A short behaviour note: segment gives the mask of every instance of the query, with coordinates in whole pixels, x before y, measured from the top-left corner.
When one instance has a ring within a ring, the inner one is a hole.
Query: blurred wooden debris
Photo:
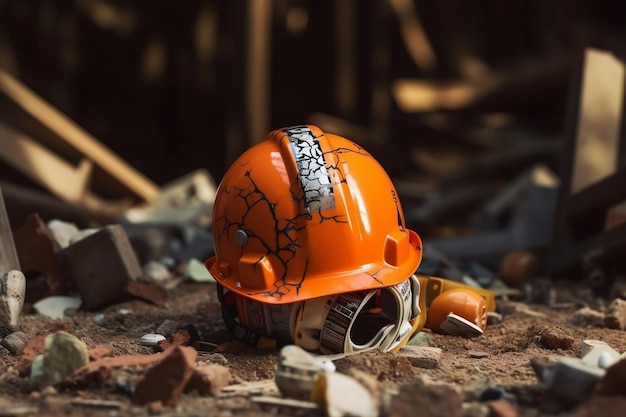
[[[403,78],[395,80],[391,85],[391,91],[396,103],[404,113],[415,113],[445,111],[458,111],[490,103],[500,103],[500,107],[516,107],[515,100],[510,97],[518,92],[533,89],[539,89],[552,83],[556,79],[564,76],[570,64],[570,58],[566,56],[557,56],[547,60],[537,60],[533,63],[496,71],[481,71],[478,76],[471,79],[459,79],[444,81],[425,79],[411,79]]]
[[[498,262],[508,252],[519,250],[545,250],[550,247],[558,191],[553,174],[544,165],[537,165],[519,175],[505,190],[486,201],[476,198],[475,202],[483,202],[482,207],[478,212],[475,233],[458,237],[425,239],[428,244],[448,256],[461,259],[472,259],[489,263]],[[485,195],[486,191],[476,184],[473,188],[459,187],[458,192],[462,195],[471,191],[476,195]],[[438,210],[433,210],[433,217],[454,208],[458,211],[460,207],[447,205]],[[407,222],[415,221],[414,212],[408,211]],[[423,218],[420,224],[429,224]]]
[[[55,134],[56,139],[71,147],[73,151],[81,154],[95,165],[104,170],[108,175],[116,180],[140,198],[146,201],[151,201],[158,196],[158,186],[126,163],[114,153],[60,112],[4,70],[0,70],[0,93],[8,98],[31,117]]]
[[[20,270],[20,265],[13,238],[12,230],[7,213],[1,187],[0,190],[0,275],[11,270]]]
[[[626,247],[626,223],[621,223],[621,205],[626,199],[626,142],[623,138],[624,132],[624,79],[626,72],[623,59],[609,51],[587,48],[582,57],[573,85],[566,129],[566,143],[554,247],[549,260],[549,272],[555,276],[584,277],[596,289],[606,288],[619,272],[626,270],[626,263],[621,255]]]
[[[390,0],[389,3],[393,12],[398,20],[404,43],[411,57],[420,71],[424,74],[429,74],[433,73],[437,65],[437,58],[435,54],[421,22],[413,1],[409,0]]]

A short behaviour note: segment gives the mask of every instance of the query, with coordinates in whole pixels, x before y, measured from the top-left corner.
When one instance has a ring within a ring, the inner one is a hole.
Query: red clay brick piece
[[[176,346],[161,354],[166,356],[159,363],[153,366],[144,374],[142,379],[137,384],[135,389],[133,401],[140,405],[145,405],[156,401],[160,401],[167,406],[171,406],[175,405],[190,379],[194,373],[197,351],[190,347]]]
[[[47,292],[40,292],[36,294],[32,292],[27,291],[26,297],[27,301],[32,302],[36,301],[46,296],[62,294],[66,293],[72,284],[68,274],[55,255],[61,248],[50,231],[38,214],[32,213],[20,228],[14,232],[14,242],[20,263],[21,269],[24,273],[35,272],[41,273],[46,278]]]

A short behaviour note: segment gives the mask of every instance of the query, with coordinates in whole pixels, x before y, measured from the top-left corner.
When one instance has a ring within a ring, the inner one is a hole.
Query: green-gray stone
[[[32,365],[30,383],[31,387],[36,388],[40,388],[58,383],[77,369],[89,363],[89,355],[86,344],[75,336],[63,331],[59,331],[47,336],[44,343],[44,353],[36,358]]]

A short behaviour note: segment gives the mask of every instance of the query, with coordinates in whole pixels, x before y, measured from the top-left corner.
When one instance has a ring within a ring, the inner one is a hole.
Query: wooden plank
[[[116,200],[104,200],[89,190],[92,167],[91,161],[84,159],[76,168],[26,135],[19,132],[0,122],[0,158],[12,166],[62,200],[75,205],[94,219],[106,223],[114,221],[132,206],[132,201],[128,199]]]
[[[86,156],[86,158],[101,168],[109,175],[125,185],[139,197],[149,202],[154,201],[160,192],[158,186],[142,174],[129,165],[112,151],[32,91],[22,84],[8,73],[0,69],[0,90],[15,103],[53,132],[62,140],[73,147]]]
[[[246,107],[249,130],[248,145],[250,146],[263,140],[269,129],[269,111],[271,103],[269,98],[271,42],[271,22],[272,0],[248,0],[248,15],[249,23],[248,27],[246,77]]]
[[[42,146],[29,137],[0,122],[0,158],[23,174],[41,185],[53,194],[67,202],[78,203],[82,200],[88,188],[92,167],[91,162],[85,160],[76,168]]]
[[[580,92],[578,123],[576,131],[574,162],[572,176],[571,193],[574,194],[593,184],[610,176],[617,169],[619,140],[620,133],[623,101],[625,68],[623,62],[617,58],[610,52],[588,48],[585,53],[582,81]]]

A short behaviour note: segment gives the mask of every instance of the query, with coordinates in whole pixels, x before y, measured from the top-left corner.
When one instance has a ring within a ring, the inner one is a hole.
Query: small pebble
[[[155,346],[159,343],[158,342],[167,339],[163,335],[155,333],[151,333],[145,335],[140,338],[140,344],[144,346]]]

